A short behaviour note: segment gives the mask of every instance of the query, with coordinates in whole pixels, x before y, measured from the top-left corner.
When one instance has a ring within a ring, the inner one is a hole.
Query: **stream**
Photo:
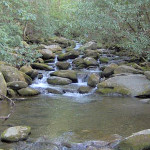
[[[30,87],[40,90],[41,95],[34,97],[30,97],[24,100],[16,101],[16,106],[14,114],[5,122],[0,119],[0,134],[7,128],[12,126],[23,125],[31,126],[32,130],[32,134],[30,136],[29,141],[36,141],[40,137],[46,137],[56,142],[82,142],[92,140],[109,140],[112,135],[117,134],[124,137],[131,135],[132,133],[147,129],[150,127],[150,112],[149,105],[141,102],[136,98],[129,97],[109,96],[102,96],[95,93],[96,88],[93,88],[91,92],[87,94],[81,94],[76,91],[81,86],[86,86],[88,77],[91,73],[95,73],[100,74],[99,66],[95,68],[85,69],[78,70],[78,82],[63,86],[58,85],[54,86],[47,83],[47,79],[53,71],[39,71],[44,77],[41,79],[36,78],[33,83]],[[9,105],[5,102],[0,102],[0,114],[6,115],[9,111]],[[61,89],[67,91],[63,94],[51,94],[47,92],[46,88]],[[19,143],[13,143],[8,144],[0,142],[0,148],[7,148],[5,149],[13,148],[19,145]],[[54,63],[49,63],[50,66],[55,66],[54,70],[57,70],[56,64],[57,60],[57,55]],[[79,43],[77,43],[75,49],[76,50],[81,46]],[[114,56],[111,62],[113,62],[117,56]],[[72,60],[68,60],[68,62],[72,63]],[[70,70],[73,66],[71,65]]]

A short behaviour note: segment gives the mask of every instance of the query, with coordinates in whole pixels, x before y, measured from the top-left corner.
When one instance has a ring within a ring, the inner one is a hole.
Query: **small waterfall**
[[[78,73],[77,77],[78,79],[78,84],[81,85],[87,85],[87,81],[86,80],[88,75],[86,74],[88,73]]]
[[[58,61],[58,56],[56,54],[54,62],[55,70],[56,72],[58,70],[56,64]]]

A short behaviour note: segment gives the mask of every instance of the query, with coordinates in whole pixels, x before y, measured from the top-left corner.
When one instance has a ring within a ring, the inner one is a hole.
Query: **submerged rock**
[[[54,89],[52,88],[48,88],[47,91],[49,93],[58,94],[62,94],[65,93],[61,90]]]
[[[66,62],[57,62],[56,65],[60,70],[66,70],[70,67],[70,63]]]
[[[98,75],[94,73],[90,75],[88,79],[88,85],[92,87],[96,87],[96,86],[99,82],[100,79],[99,75]]]
[[[72,83],[73,82],[69,79],[60,77],[49,77],[47,80],[48,83],[54,85],[67,85]]]
[[[45,64],[39,63],[34,63],[30,65],[33,67],[31,68],[42,70],[51,71],[55,70],[53,68]]]
[[[14,126],[16,127],[11,127],[5,130],[1,135],[1,140],[4,142],[15,142],[23,140],[25,140],[29,137],[28,136],[31,132],[31,128],[27,126]]]
[[[12,81],[14,82],[9,82],[7,83],[7,87],[8,87],[14,90],[18,90],[24,88],[25,88],[29,85],[25,82],[21,81]]]
[[[146,97],[150,96],[150,82],[144,75],[138,74],[127,74],[123,75],[119,75],[108,79],[98,84],[98,88],[97,92],[103,94],[112,94],[116,93],[124,95],[139,97]]]
[[[19,95],[24,96],[34,96],[39,94],[41,93],[37,90],[27,87],[28,88],[24,88],[17,91],[19,94]]]
[[[149,150],[150,148],[150,129],[146,129],[148,130],[144,130],[133,134],[129,137],[128,137],[124,140],[118,145],[118,150]]]
[[[2,73],[0,71],[0,94],[4,95],[5,97],[7,93],[7,85]],[[0,97],[1,97],[1,96],[0,95]]]
[[[56,76],[64,78],[67,78],[73,81],[73,82],[77,82],[77,72],[73,70],[59,70],[61,71],[56,71],[50,74],[52,76]]]

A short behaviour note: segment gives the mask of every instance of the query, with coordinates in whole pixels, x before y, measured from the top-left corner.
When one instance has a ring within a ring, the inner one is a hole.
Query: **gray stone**
[[[60,77],[49,77],[47,80],[48,83],[54,85],[67,85],[72,83],[73,82],[69,79]]]

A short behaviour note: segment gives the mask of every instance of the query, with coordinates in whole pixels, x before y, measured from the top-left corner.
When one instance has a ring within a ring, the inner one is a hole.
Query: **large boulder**
[[[148,130],[145,130],[135,133],[130,136],[126,138],[121,142],[120,143],[118,146],[118,149],[121,150],[149,150],[150,148],[150,129],[146,129]]]
[[[31,128],[27,126],[14,126],[16,127],[11,127],[5,130],[1,135],[1,140],[4,142],[16,142],[24,140],[26,140],[31,132]]]
[[[70,63],[68,62],[57,62],[56,65],[60,70],[65,70],[69,69],[70,65]]]
[[[50,59],[55,58],[55,54],[53,54],[53,52],[51,50],[47,49],[43,49],[39,51],[42,55],[42,58],[45,59]]]
[[[76,58],[73,62],[73,64],[76,68],[81,69],[85,67],[84,60],[83,58]]]
[[[49,45],[44,47],[49,50],[50,50],[55,53],[55,52],[62,51],[62,48],[58,45]]]
[[[46,64],[40,63],[35,63],[31,64],[32,68],[35,69],[44,70],[49,71],[53,71],[54,69]]]
[[[39,94],[41,93],[37,90],[27,87],[28,88],[23,88],[17,91],[19,94],[19,95],[24,96],[34,96]]]
[[[4,95],[5,97],[7,93],[7,85],[2,73],[0,71],[0,94]]]
[[[24,88],[25,88],[29,85],[25,82],[21,81],[12,81],[14,82],[9,82],[7,83],[7,87],[8,87],[14,90],[18,90]]]
[[[73,82],[69,79],[60,77],[49,77],[47,80],[48,83],[54,85],[67,85],[72,83]]]
[[[11,66],[3,65],[4,64],[0,65],[0,73],[1,71],[3,75],[6,82],[21,81],[25,81],[25,79],[23,75],[24,74],[21,74],[20,70],[19,72],[17,68]]]
[[[150,96],[150,82],[144,75],[138,74],[125,74],[123,75],[118,75],[108,79],[98,84],[98,87],[97,92],[103,94],[112,94],[116,93],[124,95],[126,95],[138,97],[146,97]]]
[[[79,55],[80,54],[76,51],[75,50],[65,53],[63,53],[58,56],[58,60],[61,61],[67,60],[70,59],[74,59],[78,57]]]
[[[147,78],[149,81],[150,79],[150,71],[145,71],[144,74]]]
[[[56,71],[50,74],[52,76],[56,76],[64,78],[67,78],[73,81],[73,82],[77,82],[77,72],[73,70],[59,70],[61,71]]]
[[[83,45],[80,49],[85,50],[89,49],[94,50],[98,49],[97,48],[97,43],[93,41],[91,41]]]
[[[99,75],[98,75],[94,73],[90,75],[88,79],[88,85],[92,87],[96,87],[96,86],[99,82],[100,79]]]
[[[106,77],[110,77],[114,72],[114,70],[119,66],[117,64],[113,63],[109,65],[103,70],[102,75],[102,76]]]
[[[115,75],[116,74],[129,73],[138,74],[143,73],[143,72],[132,67],[130,66],[122,65],[118,67],[114,70]]]
[[[98,62],[93,58],[91,57],[87,57],[85,58],[84,59],[84,63],[87,67],[92,66],[98,66]]]
[[[95,59],[98,59],[99,57],[99,53],[97,51],[87,50],[83,52],[85,53],[84,57],[91,57]]]

